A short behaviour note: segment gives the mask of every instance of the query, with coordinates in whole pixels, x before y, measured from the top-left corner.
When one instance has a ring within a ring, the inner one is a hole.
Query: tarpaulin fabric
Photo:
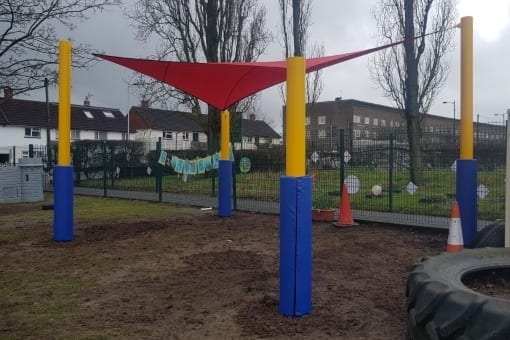
[[[190,94],[220,110],[224,110],[243,99],[260,91],[285,81],[286,77],[286,61],[257,62],[219,63],[194,63],[130,58],[101,54],[93,54],[98,57],[115,63],[154,78]],[[306,72],[311,72],[389,47],[400,44],[399,42],[360,51],[324,57],[306,59]]]

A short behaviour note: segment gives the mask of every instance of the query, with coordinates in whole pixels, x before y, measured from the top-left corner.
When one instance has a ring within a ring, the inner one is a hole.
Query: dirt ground
[[[313,223],[313,307],[310,315],[299,318],[283,317],[278,310],[279,216],[237,212],[230,218],[218,218],[215,211],[202,212],[196,209],[198,213],[169,219],[147,219],[119,223],[97,224],[75,223],[75,238],[72,242],[58,243],[52,241],[52,230],[46,225],[16,225],[22,235],[21,239],[0,242],[0,275],[5,280],[19,280],[17,295],[30,294],[25,300],[14,301],[8,296],[1,297],[0,338],[124,338],[139,339],[150,338],[191,339],[284,338],[309,339],[405,339],[405,283],[411,266],[423,256],[434,255],[444,250],[447,236],[444,231],[427,231],[410,228],[370,224],[341,229],[326,223]],[[74,304],[61,320],[48,319],[51,331],[30,324],[17,314],[17,304],[32,304],[36,314],[41,305],[55,303],[51,296],[63,289]],[[69,286],[47,287],[43,283],[51,277],[65,279]],[[15,213],[0,210],[0,214]]]

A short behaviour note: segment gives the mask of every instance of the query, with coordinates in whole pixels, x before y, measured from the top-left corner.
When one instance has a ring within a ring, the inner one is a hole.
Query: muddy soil
[[[213,210],[169,219],[149,219],[101,224],[83,223],[75,224],[75,240],[65,243],[52,242],[52,229],[46,225],[18,225],[21,237],[0,243],[1,276],[21,280],[16,296],[24,293],[31,298],[15,302],[8,296],[1,297],[2,317],[0,323],[0,338],[97,337],[143,339],[235,339],[239,338],[354,339],[404,339],[406,330],[405,285],[411,266],[422,257],[436,254],[444,250],[447,236],[444,231],[426,231],[409,227],[399,227],[375,224],[362,224],[355,227],[340,229],[326,223],[313,223],[313,308],[310,315],[298,318],[283,317],[278,310],[279,216],[237,212],[230,218],[218,218]],[[45,277],[65,279],[75,284],[67,297],[75,302],[62,319],[54,321],[53,333],[29,325],[16,311],[20,304],[39,304],[51,303],[54,290],[63,288],[45,286]]]

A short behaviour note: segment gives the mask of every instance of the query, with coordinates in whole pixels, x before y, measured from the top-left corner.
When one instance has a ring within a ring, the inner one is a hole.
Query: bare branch
[[[57,77],[58,53],[58,38],[54,26],[60,24],[72,30],[76,27],[76,22],[84,21],[91,15],[108,7],[120,4],[120,0],[3,0],[0,4],[0,85],[11,87],[17,94],[44,87],[44,78],[48,78],[51,83],[56,83]],[[77,44],[73,48],[72,66],[76,68],[88,68],[96,61],[90,53],[98,51],[91,50],[90,46]]]

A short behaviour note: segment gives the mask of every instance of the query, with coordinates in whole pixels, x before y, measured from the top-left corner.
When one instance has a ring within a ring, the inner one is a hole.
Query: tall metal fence
[[[320,208],[338,208],[342,184],[346,183],[349,190],[351,206],[355,212],[371,212],[373,221],[383,214],[411,216],[419,225],[428,225],[427,219],[449,216],[456,189],[455,162],[459,153],[459,137],[436,131],[424,131],[421,141],[421,149],[415,181],[410,181],[411,165],[406,133],[401,130],[384,131],[380,129],[365,129],[361,132],[335,131],[325,135],[307,135],[307,172],[313,179],[313,206]],[[72,159],[75,172],[75,186],[77,191],[95,193],[106,197],[115,196],[125,196],[135,199],[149,199],[162,201],[171,196],[173,201],[184,204],[214,204],[218,191],[218,180],[216,166],[218,154],[210,154],[202,150],[165,150],[160,147],[132,141],[81,141],[72,144]],[[257,150],[236,150],[232,153],[233,163],[233,200],[234,208],[258,211],[278,212],[280,177],[285,173],[285,147],[260,145]],[[478,161],[478,215],[481,220],[495,220],[504,218],[504,189],[506,145],[504,129],[487,131],[478,131],[475,140],[475,157]],[[51,175],[56,153],[55,147],[48,163],[45,147],[35,148],[35,153],[43,156],[46,174],[46,189],[51,190],[52,186]]]

